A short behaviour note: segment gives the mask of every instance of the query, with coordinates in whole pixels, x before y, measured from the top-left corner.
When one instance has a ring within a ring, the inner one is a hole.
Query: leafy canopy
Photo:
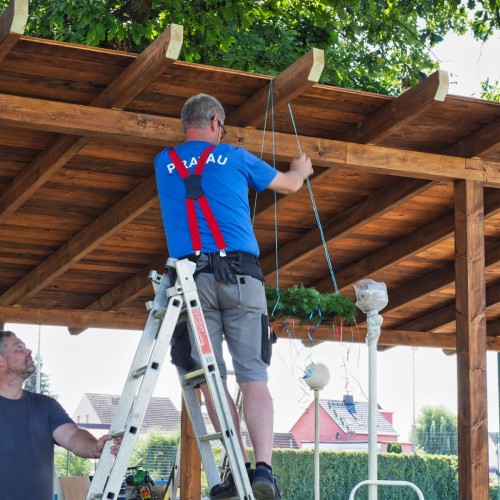
[[[188,2],[181,0],[32,0],[26,34],[49,39],[135,52],[142,52],[171,22],[185,26],[182,60],[216,66],[274,75],[285,69],[313,47],[325,50],[325,69],[322,76],[322,83],[360,90],[398,95],[403,87],[417,83],[420,71],[429,72],[437,67],[430,51],[450,30],[463,35],[469,28],[478,40],[485,40],[500,28],[500,8],[496,0],[434,0],[430,2],[414,0],[192,0]],[[7,6],[10,0],[0,0],[0,8]]]
[[[431,454],[454,455],[458,454],[458,437],[457,417],[443,406],[423,406],[417,419],[416,432],[416,444],[424,451]]]

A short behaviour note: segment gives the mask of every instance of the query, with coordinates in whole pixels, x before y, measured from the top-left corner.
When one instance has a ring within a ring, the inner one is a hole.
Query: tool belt
[[[205,252],[198,255],[194,254],[190,254],[182,257],[199,264],[194,276],[200,273],[213,273],[216,280],[220,282],[237,284],[237,275],[248,275],[261,281],[264,282],[264,278],[260,266],[258,258],[254,255],[246,252],[238,251],[227,251],[224,257],[221,253],[217,252]]]

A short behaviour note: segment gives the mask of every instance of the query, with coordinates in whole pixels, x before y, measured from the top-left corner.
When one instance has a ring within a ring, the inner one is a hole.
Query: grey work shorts
[[[241,383],[257,381],[268,381],[267,369],[270,363],[272,339],[270,335],[268,323],[267,308],[264,285],[260,280],[246,275],[237,276],[237,284],[227,284],[215,281],[213,273],[201,272],[195,278],[201,305],[215,356],[221,376],[227,379],[227,370],[223,355],[223,339],[225,338],[233,363],[233,367],[237,382]],[[199,369],[201,366],[191,327],[188,322],[189,337],[191,342],[191,357],[194,364],[193,369]]]

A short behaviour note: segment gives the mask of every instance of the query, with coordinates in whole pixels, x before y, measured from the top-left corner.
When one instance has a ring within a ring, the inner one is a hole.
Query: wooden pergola
[[[28,0],[13,0],[0,18],[0,322],[64,325],[75,335],[90,327],[143,330],[147,312],[144,305],[154,294],[147,275],[151,269],[162,270],[168,256],[155,187],[153,160],[160,149],[183,141],[179,115],[186,98],[201,91],[217,96],[226,109],[227,142],[244,147],[284,170],[300,148],[313,159],[315,174],[310,180],[340,293],[353,297],[353,284],[364,277],[387,283],[389,295],[379,346],[383,348],[400,345],[441,348],[457,354],[460,500],[488,499],[486,350],[500,350],[500,103],[449,95],[448,74],[439,70],[396,98],[318,84],[324,64],[323,51],[314,48],[276,78],[180,61],[183,27],[172,25],[140,55],[24,37]],[[334,290],[307,188],[295,194],[277,198],[279,287],[302,284],[327,292]],[[276,283],[274,196],[266,192],[258,197],[254,226],[261,249],[261,262],[268,284]],[[264,123],[271,81],[274,100],[274,135]],[[330,327],[321,327],[314,333],[316,341],[335,341]],[[352,342],[364,342],[367,327],[362,316]],[[183,483],[196,486],[196,468],[185,468],[194,481]],[[289,105],[300,137],[295,136]]]

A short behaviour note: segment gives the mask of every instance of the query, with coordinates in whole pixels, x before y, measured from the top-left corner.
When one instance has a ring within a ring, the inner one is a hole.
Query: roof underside
[[[147,275],[151,269],[161,270],[168,256],[154,181],[153,160],[160,149],[182,142],[179,114],[186,97],[203,91],[217,97],[226,108],[227,141],[241,145],[284,170],[300,148],[312,157],[315,172],[310,182],[339,291],[353,298],[353,284],[364,277],[385,282],[389,293],[380,344],[455,347],[454,180],[465,179],[484,181],[488,348],[498,349],[500,306],[500,189],[500,103],[448,95],[447,75],[440,70],[397,98],[354,91],[318,84],[323,52],[314,49],[276,78],[177,61],[180,27],[172,26],[140,56],[0,33],[0,321],[69,326],[76,332],[89,327],[142,329],[147,315],[145,304],[154,294]],[[295,194],[278,197],[276,205],[279,287],[301,284],[324,291],[334,291],[308,188]],[[261,249],[261,260],[267,283],[276,284],[275,204],[272,192],[257,197],[254,227]],[[271,81],[274,89],[274,132],[264,123]],[[364,340],[364,319],[359,317],[353,340]],[[333,339],[331,328],[315,331],[318,339]],[[300,137],[294,135],[293,120]]]

